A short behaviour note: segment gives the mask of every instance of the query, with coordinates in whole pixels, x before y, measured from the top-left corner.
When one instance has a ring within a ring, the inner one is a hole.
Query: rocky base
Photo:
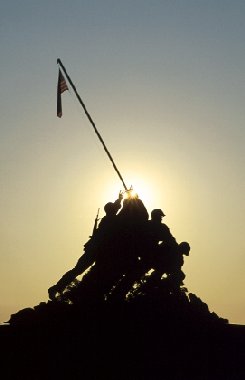
[[[2,343],[1,354],[6,371],[5,379],[92,379],[140,379],[230,379],[244,379],[245,339],[245,331],[235,329],[224,319],[209,311],[207,305],[194,295],[181,292],[179,294],[165,295],[138,296],[129,302],[99,303],[92,302],[77,306],[56,302],[42,303],[32,309],[25,309],[11,316],[9,325],[0,331]]]

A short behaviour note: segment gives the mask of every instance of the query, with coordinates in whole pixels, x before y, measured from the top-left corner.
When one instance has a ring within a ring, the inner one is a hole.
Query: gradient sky
[[[75,97],[71,90],[62,94],[63,118],[56,118],[56,90],[58,71],[56,59],[61,58],[94,120],[128,186],[133,185],[149,211],[155,208],[162,208],[166,215],[164,220],[179,243],[185,239],[191,246],[190,256],[185,259],[186,287],[209,305],[210,310],[233,323],[245,324],[245,236],[244,232],[245,212],[245,148],[245,105],[245,2],[236,0],[123,0],[85,0],[59,1],[9,0],[0,2],[0,81],[1,85],[0,102],[1,137],[0,141],[1,179],[0,322],[7,321],[12,313],[48,300],[47,290],[69,269],[73,267],[83,251],[83,246],[91,233],[97,209],[101,208],[101,218],[105,202],[115,200],[122,185]]]

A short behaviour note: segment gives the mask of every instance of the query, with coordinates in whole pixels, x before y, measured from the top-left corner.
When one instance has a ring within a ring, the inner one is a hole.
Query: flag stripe
[[[61,94],[62,93],[66,90],[68,90],[68,88],[65,81],[63,81],[59,84],[60,90]]]
[[[61,95],[64,91],[68,90],[68,87],[60,69],[59,70],[58,82],[57,87],[57,116],[60,117],[62,116],[62,106]]]

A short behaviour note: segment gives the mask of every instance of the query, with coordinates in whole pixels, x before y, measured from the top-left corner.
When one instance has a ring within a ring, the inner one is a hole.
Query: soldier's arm
[[[117,213],[120,209],[121,207],[121,202],[123,198],[123,195],[121,191],[120,192],[118,198],[114,203],[115,209]]]
[[[162,238],[163,238],[162,240],[166,243],[172,245],[178,245],[178,244],[175,238],[171,233],[170,229],[164,224],[162,224]]]

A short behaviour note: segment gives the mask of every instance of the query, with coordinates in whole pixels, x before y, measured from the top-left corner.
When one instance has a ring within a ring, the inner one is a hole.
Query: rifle
[[[100,208],[98,208],[98,209],[95,220],[93,230],[92,237],[94,235],[97,229],[97,226],[99,218],[98,219],[99,215]]]

